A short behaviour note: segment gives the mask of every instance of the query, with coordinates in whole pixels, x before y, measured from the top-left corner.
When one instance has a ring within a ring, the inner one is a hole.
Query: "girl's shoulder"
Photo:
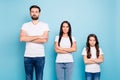
[[[100,49],[102,51],[101,47],[99,47],[99,51]]]
[[[99,48],[100,54],[104,54],[101,48]]]
[[[76,41],[75,37],[73,36],[71,36],[72,40],[75,41]]]

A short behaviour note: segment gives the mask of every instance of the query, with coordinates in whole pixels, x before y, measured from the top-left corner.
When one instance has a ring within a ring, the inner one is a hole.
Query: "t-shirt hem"
[[[41,56],[28,56],[24,55],[24,57],[45,57],[45,55]]]
[[[95,73],[100,72],[102,71],[86,71],[84,72]]]
[[[72,62],[55,62],[58,63],[73,63],[75,61],[70,61]]]

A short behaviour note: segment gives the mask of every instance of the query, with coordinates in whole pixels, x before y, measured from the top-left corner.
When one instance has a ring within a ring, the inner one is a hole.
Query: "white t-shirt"
[[[64,63],[73,62],[73,60],[72,53],[60,54],[62,53],[57,53],[56,63]],[[71,43],[69,37],[68,38],[62,37],[60,43],[60,47],[65,48],[70,48],[71,47]],[[59,38],[59,36],[56,36],[55,41],[56,42],[58,42]],[[72,41],[75,42],[76,41],[74,37],[72,37]]]
[[[97,73],[95,72],[100,72],[100,64],[86,64],[85,67],[85,71],[88,72]],[[97,58],[96,55],[96,48],[94,47],[90,47],[91,49],[91,58],[96,59]],[[87,55],[87,52],[85,47],[82,52],[82,55]],[[102,48],[99,48],[100,52],[100,55],[104,54],[103,53],[101,49]]]
[[[35,36],[42,35],[45,31],[49,31],[49,29],[48,24],[44,23],[40,21],[38,24],[34,25],[32,22],[24,23],[22,27],[22,30],[26,31],[27,35],[30,36]],[[37,43],[27,42],[26,43],[26,47],[24,57],[44,57],[45,55],[44,48],[44,44]]]

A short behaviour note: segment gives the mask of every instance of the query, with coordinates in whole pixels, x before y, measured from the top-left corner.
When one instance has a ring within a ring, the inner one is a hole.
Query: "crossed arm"
[[[58,42],[55,42],[55,50],[57,53],[64,54],[72,52],[75,52],[77,47],[76,46],[76,42],[73,42],[73,44],[71,48],[60,48],[62,47],[58,46]]]
[[[85,65],[86,64],[90,64],[101,63],[105,60],[104,59],[103,55],[101,55],[96,59],[89,59],[88,60],[87,55],[83,55]]]
[[[48,41],[48,31],[45,31],[43,35],[41,36],[37,35],[39,36],[28,36],[26,32],[27,31],[21,30],[20,37],[20,41],[23,42],[27,42],[40,43],[44,43]]]

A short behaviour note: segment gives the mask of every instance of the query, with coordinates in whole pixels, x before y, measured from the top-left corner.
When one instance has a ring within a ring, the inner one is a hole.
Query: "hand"
[[[92,58],[91,60],[96,63],[97,63],[97,59]]]
[[[60,47],[56,47],[60,50],[62,50],[64,49]]]

